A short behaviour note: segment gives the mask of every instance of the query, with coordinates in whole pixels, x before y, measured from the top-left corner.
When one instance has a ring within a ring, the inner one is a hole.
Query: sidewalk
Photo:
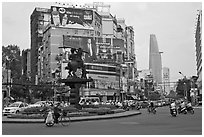
[[[111,114],[101,115],[89,116],[75,117],[71,117],[71,122],[85,121],[94,120],[109,119],[118,118],[132,116],[141,114],[141,112],[139,111],[131,110],[133,111],[128,111],[119,113]],[[2,123],[44,123],[44,119],[20,119],[8,118],[4,116],[2,118]]]

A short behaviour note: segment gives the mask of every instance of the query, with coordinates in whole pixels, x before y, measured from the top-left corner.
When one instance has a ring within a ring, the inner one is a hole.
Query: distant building
[[[199,94],[202,94],[202,10],[199,10],[199,12],[197,18],[196,28],[195,39],[196,54],[196,58],[197,74],[198,77],[197,82],[198,86]]]
[[[31,74],[30,76],[31,72],[31,53],[30,49],[25,49],[27,50],[23,50],[22,53],[22,75],[26,76],[30,81],[31,79]]]
[[[161,53],[159,51],[157,40],[155,35],[153,34],[151,34],[150,37],[150,41],[149,56],[149,70],[152,72],[154,83],[158,84],[162,82],[162,68]]]
[[[170,69],[166,67],[163,67],[163,79],[162,86],[163,84],[162,88],[163,86],[163,91],[168,94],[169,94],[170,90]]]
[[[150,75],[151,77],[152,75],[152,74],[150,70],[148,69],[144,69],[146,70],[139,70],[138,73],[138,79],[140,82],[140,89],[145,89],[145,80],[148,80]]]

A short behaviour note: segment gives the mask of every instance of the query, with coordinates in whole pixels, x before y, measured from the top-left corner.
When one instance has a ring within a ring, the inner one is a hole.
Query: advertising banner
[[[95,80],[92,82],[91,81],[91,86],[92,88],[105,89],[119,89],[119,83],[117,79],[118,76],[104,75],[97,74],[96,76],[96,74],[92,74],[88,73],[87,75],[93,79]]]
[[[109,38],[98,38],[98,42],[96,44],[98,48],[97,53],[100,57],[100,58],[105,59],[111,59],[111,55],[110,57],[111,53],[111,39]]]
[[[89,53],[84,57],[86,58],[88,57],[94,59],[96,58],[96,49],[97,51],[95,40],[94,41],[93,37],[89,37],[73,36],[65,36],[64,34],[63,39],[63,45],[64,47],[77,48],[75,49],[81,48],[83,51]]]
[[[80,25],[84,27],[90,27],[92,23],[93,19],[93,11],[91,10],[81,9],[69,8],[61,7],[51,6],[51,24],[54,24],[56,26],[66,26],[75,24]]]
[[[101,57],[99,58],[108,59],[112,59],[112,55],[113,53],[117,53],[117,51],[123,51],[125,50],[124,45],[124,40],[120,39],[112,39],[112,43],[113,42],[111,45],[111,38],[98,38],[98,42],[97,40],[96,45],[98,47],[97,54]],[[122,58],[121,60],[122,53],[121,55],[116,58],[121,58],[119,59],[121,62]],[[114,52],[111,52],[112,51]]]

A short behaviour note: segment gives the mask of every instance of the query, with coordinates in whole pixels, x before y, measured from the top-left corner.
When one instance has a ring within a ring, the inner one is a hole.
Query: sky
[[[157,39],[159,50],[163,52],[162,57],[162,67],[168,67],[170,70],[170,80],[174,82],[184,77],[178,72],[181,72],[188,77],[196,75],[196,64],[195,41],[195,36],[196,18],[198,13],[197,9],[198,10],[202,9],[202,2],[195,2],[185,1],[177,2],[143,2],[135,1],[137,2],[130,1],[126,2],[122,1],[111,2],[107,1],[102,1],[106,4],[111,4],[110,13],[114,16],[125,19],[125,23],[129,26],[133,26],[134,30],[135,40],[135,48],[137,63],[137,70],[149,69],[149,48],[150,34],[155,34]],[[50,3],[46,2],[5,2],[0,3],[2,4],[2,46],[6,46],[10,44],[14,44],[19,46],[21,50],[30,48],[30,17],[35,7],[41,7],[50,8],[51,5],[55,4],[56,0]],[[77,1],[73,3],[84,5],[82,4],[87,3],[91,3],[94,1],[89,1],[77,2]]]

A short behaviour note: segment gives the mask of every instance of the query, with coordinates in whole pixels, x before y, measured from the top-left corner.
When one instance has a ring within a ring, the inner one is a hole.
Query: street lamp
[[[6,55],[7,66],[8,64],[7,69],[7,82],[8,86],[7,84],[8,88],[8,95],[10,98],[11,86],[11,81],[12,83],[11,78],[11,63],[14,59],[15,61],[15,58],[9,59],[8,55],[7,57]]]
[[[181,72],[178,73],[180,74],[184,77],[184,81],[185,89],[184,88],[185,92],[184,91],[185,94],[185,98],[187,98],[187,85],[186,84],[188,83],[185,82],[186,76]]]

